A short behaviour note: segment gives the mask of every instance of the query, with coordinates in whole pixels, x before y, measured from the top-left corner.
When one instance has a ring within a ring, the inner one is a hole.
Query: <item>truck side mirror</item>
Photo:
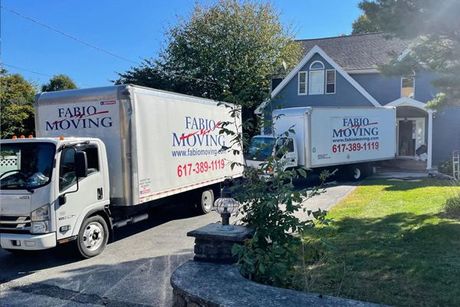
[[[79,178],[83,177],[87,177],[88,173],[88,166],[86,152],[82,151],[77,151],[75,154],[75,169],[76,177]]]

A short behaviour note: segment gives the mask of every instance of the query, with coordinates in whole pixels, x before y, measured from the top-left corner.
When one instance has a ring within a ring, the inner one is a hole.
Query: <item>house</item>
[[[344,36],[316,39],[299,40],[306,54],[295,68],[283,78],[272,80],[271,99],[263,103],[256,109],[256,113],[270,117],[273,109],[306,106],[323,106],[332,107],[355,106],[392,106],[396,108],[397,120],[397,158],[423,161],[423,167],[429,170],[451,157],[452,151],[460,149],[460,107],[448,107],[435,111],[427,108],[426,103],[436,95],[437,91],[431,82],[436,76],[430,71],[418,71],[411,76],[385,76],[378,69],[379,65],[388,63],[394,56],[404,56],[410,46],[409,42],[394,38],[389,40],[383,33]],[[263,127],[263,133],[270,133],[270,127]]]

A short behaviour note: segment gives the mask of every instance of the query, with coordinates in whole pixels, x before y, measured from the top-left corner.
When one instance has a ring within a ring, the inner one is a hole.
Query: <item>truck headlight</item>
[[[31,228],[30,232],[33,234],[40,234],[47,233],[49,230],[49,222],[47,221],[39,221],[37,222],[32,222],[31,224]]]
[[[47,204],[31,212],[31,227],[30,232],[33,234],[41,234],[46,233],[49,231],[50,227],[49,228],[50,213],[49,204]]]
[[[31,212],[31,221],[34,222],[41,221],[45,221],[49,220],[49,205],[47,204]]]

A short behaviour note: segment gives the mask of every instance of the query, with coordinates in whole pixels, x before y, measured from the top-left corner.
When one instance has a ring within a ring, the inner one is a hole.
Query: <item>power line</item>
[[[16,69],[24,71],[35,74],[47,77],[52,77],[52,75],[47,74],[35,71],[25,68],[14,65],[9,64],[5,63],[2,63],[2,65]]]
[[[60,34],[79,43],[96,50],[104,53],[111,56],[130,63],[137,65],[139,65],[139,63],[118,55],[112,52],[97,46],[91,44],[70,34],[66,33],[62,31],[33,18],[25,15],[21,13],[9,8],[2,5],[0,0],[0,13],[2,8],[3,9],[22,18],[39,25],[50,30]],[[216,82],[194,77],[188,76],[183,75],[171,72],[167,73],[176,76],[182,78],[216,85]],[[42,74],[36,72],[30,71],[26,69],[21,70],[28,71],[33,73]],[[1,64],[1,58],[0,61]],[[22,69],[18,68],[16,69]]]
[[[0,4],[0,7],[9,12],[29,21],[39,25],[50,30],[62,35],[79,43],[96,50],[104,53],[118,59],[134,64],[138,65],[139,63],[124,57],[102,48],[89,43],[83,40],[72,35],[55,28],[40,21],[31,17],[22,14],[14,10],[4,6]]]

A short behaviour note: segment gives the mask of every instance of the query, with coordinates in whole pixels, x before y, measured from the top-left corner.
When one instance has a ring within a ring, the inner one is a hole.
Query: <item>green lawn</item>
[[[443,305],[460,306],[460,220],[446,218],[442,211],[446,198],[453,195],[455,191],[460,191],[459,187],[453,187],[449,181],[440,181],[427,179],[410,181],[390,180],[367,180],[343,201],[332,209],[327,216],[334,220],[330,225],[317,228],[306,236],[313,241],[321,240],[326,244],[325,258],[318,264],[309,268],[309,274],[311,279],[308,291],[391,305],[422,306],[436,306]]]

